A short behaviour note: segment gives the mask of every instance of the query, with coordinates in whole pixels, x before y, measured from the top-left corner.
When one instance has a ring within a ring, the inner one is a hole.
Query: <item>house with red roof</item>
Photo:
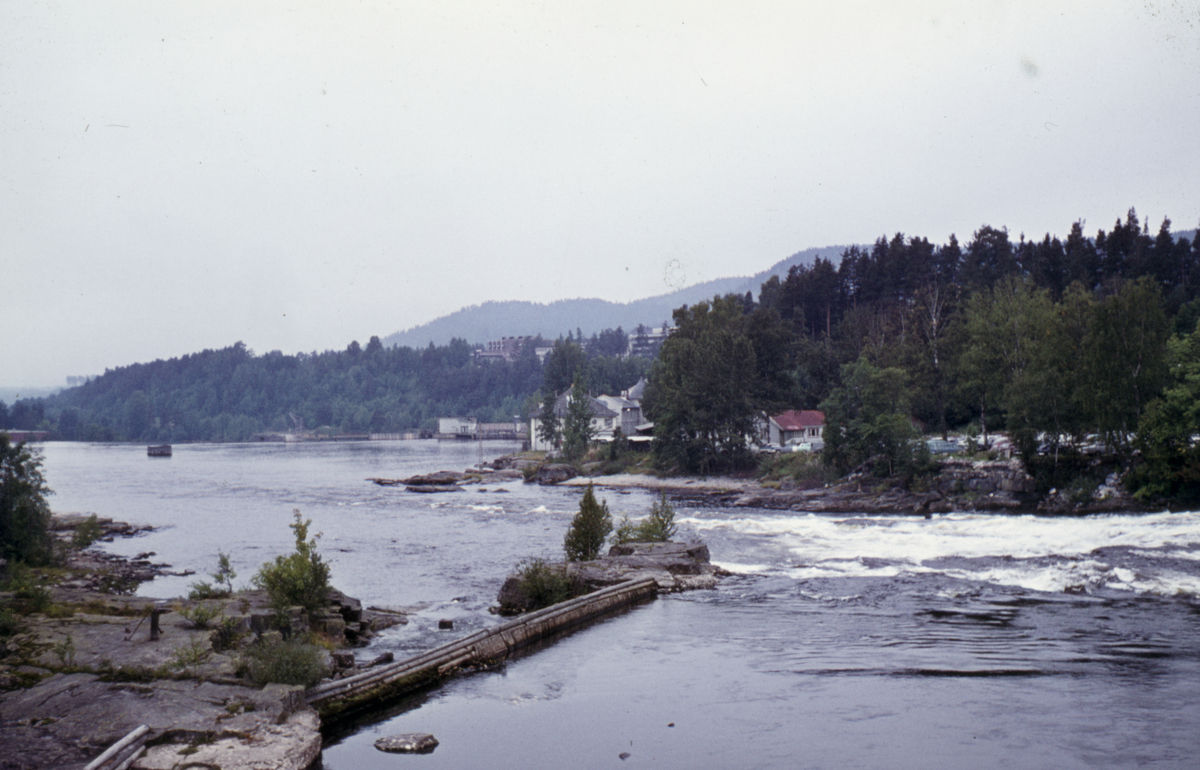
[[[784,446],[805,443],[823,443],[823,433],[826,419],[822,411],[815,410],[788,410],[768,418],[768,440],[769,444]]]

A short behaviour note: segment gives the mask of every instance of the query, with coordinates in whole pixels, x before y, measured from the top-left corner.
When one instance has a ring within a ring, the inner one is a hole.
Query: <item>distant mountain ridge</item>
[[[549,340],[577,329],[588,335],[619,326],[629,333],[639,325],[658,326],[670,321],[674,309],[729,293],[758,295],[761,285],[773,275],[784,278],[793,265],[811,265],[818,256],[839,265],[843,251],[851,247],[838,245],[807,249],[796,253],[754,276],[715,279],[666,294],[623,303],[583,298],[541,303],[526,301],[491,301],[467,307],[413,328],[386,336],[381,340],[385,346],[402,346],[421,348],[430,344],[443,345],[456,337],[471,343],[481,343],[507,336],[541,335]]]

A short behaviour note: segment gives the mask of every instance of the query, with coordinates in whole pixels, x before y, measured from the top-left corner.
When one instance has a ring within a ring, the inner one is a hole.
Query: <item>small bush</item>
[[[317,552],[316,546],[320,533],[308,540],[308,529],[312,521],[302,519],[299,509],[294,509],[294,521],[290,526],[295,536],[296,551],[285,556],[277,556],[273,562],[265,563],[251,580],[255,585],[267,591],[273,608],[278,618],[286,617],[287,607],[302,606],[312,618],[328,604],[330,567]]]
[[[21,563],[16,563],[9,566],[9,576],[6,582],[6,590],[13,592],[12,609],[21,614],[27,614],[43,612],[51,606],[52,598],[49,590],[39,575]]]
[[[572,598],[583,593],[568,571],[565,564],[552,564],[540,558],[533,558],[522,561],[517,568],[522,592],[530,601],[529,610],[537,610]]]
[[[212,654],[212,649],[206,641],[197,639],[188,644],[176,648],[167,666],[172,669],[180,671],[186,678],[198,678],[200,668]]]
[[[618,544],[633,542],[667,542],[673,537],[677,529],[674,523],[675,511],[668,501],[663,491],[659,500],[653,504],[649,516],[635,523],[626,518],[623,519],[614,536],[614,542]]]
[[[0,609],[0,638],[10,636],[16,633],[19,628],[19,624],[15,615],[7,606]]]
[[[192,600],[200,600],[225,598],[230,594],[219,587],[213,585],[206,581],[197,581],[192,583],[189,591],[188,598]]]
[[[180,605],[176,608],[180,615],[198,629],[205,629],[209,627],[209,623],[222,614],[220,607],[206,602],[201,602],[189,607]]]
[[[311,687],[328,673],[321,648],[302,640],[294,639],[273,644],[256,644],[247,651],[244,661],[250,679],[258,686],[274,683],[293,684]]]
[[[56,643],[51,647],[51,651],[58,657],[62,666],[74,666],[75,651],[76,653],[73,637],[68,633],[65,638]]]
[[[226,598],[233,593],[232,580],[238,576],[230,564],[229,555],[218,551],[218,569],[210,575],[216,585],[205,581],[197,581],[191,584],[189,598],[195,600]],[[224,588],[220,585],[224,583]]]
[[[72,536],[72,546],[77,549],[82,550],[87,548],[100,539],[103,534],[103,530],[99,523],[96,515],[92,514],[87,518],[76,526]]]
[[[574,518],[564,540],[564,550],[569,561],[588,561],[596,558],[612,530],[612,519],[605,502],[598,502],[595,497],[593,486],[589,484],[581,501],[580,509]]]
[[[214,650],[218,652],[223,652],[232,648],[248,633],[243,631],[240,621],[236,618],[224,617],[216,627],[214,632],[210,637]]]

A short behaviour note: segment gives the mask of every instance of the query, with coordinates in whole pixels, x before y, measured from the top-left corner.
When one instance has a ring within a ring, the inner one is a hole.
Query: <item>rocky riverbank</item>
[[[1144,505],[1125,492],[1116,474],[1110,474],[1103,483],[1088,491],[1053,489],[1039,493],[1035,479],[1027,473],[1019,460],[976,460],[951,457],[941,462],[938,471],[930,476],[916,479],[907,489],[895,480],[877,478],[864,473],[853,474],[835,484],[813,486],[791,480],[765,481],[742,477],[660,477],[647,474],[581,475],[573,466],[562,464],[540,464],[518,456],[506,456],[489,463],[491,469],[518,470],[528,479],[547,484],[617,488],[637,488],[664,492],[680,499],[693,499],[716,505],[820,513],[854,513],[920,515],[955,512],[988,512],[1080,515],[1105,512],[1146,510]]]
[[[257,637],[280,635],[265,592],[249,591],[204,601],[151,599],[131,595],[137,584],[169,569],[168,565],[150,563],[151,552],[128,561],[86,548],[71,554],[56,585],[29,588],[3,596],[5,608],[34,600],[33,612],[14,618],[15,632],[0,640],[0,768],[80,768],[140,725],[150,727],[149,747],[131,766],[145,770],[181,766],[236,768],[306,768],[317,758],[321,745],[319,718],[305,703],[301,686],[251,687],[240,671],[242,653]],[[312,619],[297,608],[288,619],[295,630],[315,631],[332,646],[349,646],[390,625],[406,622],[402,613],[362,608],[358,601],[334,591],[329,609]],[[357,669],[350,651],[325,653],[325,665],[332,678]],[[119,522],[99,520],[101,540],[145,531]],[[72,539],[85,517],[57,517],[54,529],[64,541]]]

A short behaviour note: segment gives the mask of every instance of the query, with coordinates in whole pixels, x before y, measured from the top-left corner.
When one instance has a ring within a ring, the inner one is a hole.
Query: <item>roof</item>
[[[614,410],[635,409],[639,408],[638,405],[624,398],[617,396],[600,395],[595,398],[609,408]]]
[[[815,410],[788,410],[770,418],[781,430],[799,430],[807,428],[825,426],[825,417],[822,411]]]
[[[644,398],[644,395],[647,385],[644,377],[640,377],[637,383],[623,394],[625,398],[632,400],[639,401]]]
[[[610,409],[602,402],[592,397],[588,397],[590,415],[594,418],[604,418],[619,417],[620,415]],[[571,390],[567,390],[560,394],[556,400],[554,412],[558,417],[566,417],[568,410],[568,402]]]

